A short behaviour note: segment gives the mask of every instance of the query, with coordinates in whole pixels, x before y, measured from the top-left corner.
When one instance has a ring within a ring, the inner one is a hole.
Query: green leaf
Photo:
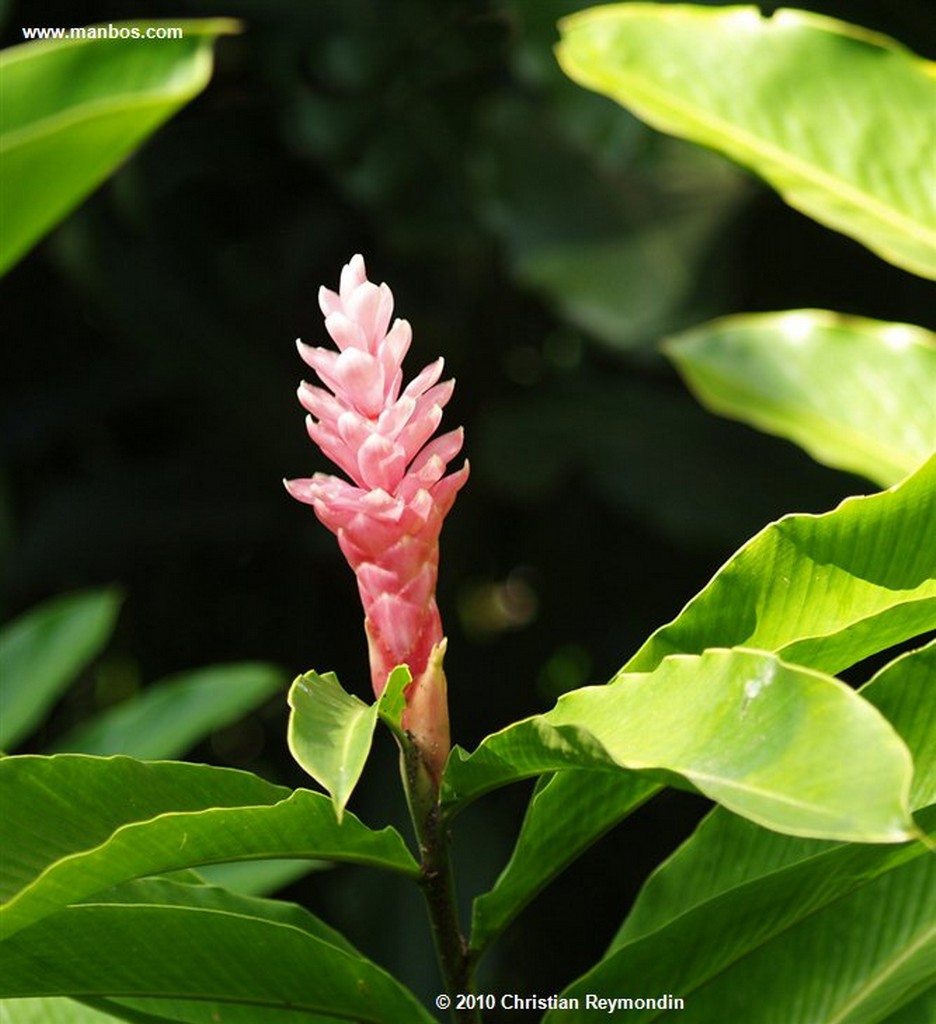
[[[715,812],[720,827],[694,858],[692,878],[674,879],[667,899],[674,912],[666,924],[646,922],[618,939],[605,959],[566,989],[564,995],[583,999],[587,992],[614,993],[655,998],[666,992],[684,999],[687,1012],[633,1014],[635,1020],[743,1020],[752,1024],[781,1021],[785,1024],[876,1022],[933,983],[936,960],[936,860],[921,843],[901,847],[813,844],[772,835],[767,844],[800,847],[796,862],[765,860],[759,836],[771,836],[746,822]],[[593,1014],[546,1014],[544,1022],[591,1021]],[[714,872],[726,887],[706,897],[698,893]],[[757,879],[745,882],[743,869],[750,864]],[[687,894],[690,901],[675,909],[679,891]],[[936,814],[927,813],[927,826],[936,828]],[[727,879],[733,871],[740,876],[733,884]]]
[[[717,9],[682,4],[630,3],[597,8],[569,16],[560,23],[562,39],[557,52],[562,69],[579,84],[611,97],[657,129],[711,147],[764,178],[791,205],[824,224],[852,236],[889,261],[927,277],[936,278],[936,182],[932,162],[920,158],[932,145],[932,112],[936,105],[936,76],[931,65],[888,38],[818,15],[786,9],[764,17],[754,6]]]
[[[280,668],[266,663],[246,662],[226,665],[217,665],[179,674],[153,684],[137,695],[81,724],[53,744],[51,752],[71,752],[104,755],[124,753],[140,758],[162,759],[181,756],[212,731],[232,723],[285,686],[286,677]]]
[[[63,997],[38,997],[12,1000],[0,1000],[0,1020],[5,1024],[112,1024],[116,1018],[110,1014],[81,1004],[74,1000]]]
[[[35,42],[13,47],[0,54],[0,76],[3,80],[4,101],[0,109],[0,156],[4,171],[4,186],[0,196],[0,273],[9,268],[124,161],[142,141],[208,84],[212,70],[212,45],[217,36],[238,31],[238,22],[220,18],[172,22],[183,30],[183,38],[93,38]],[[116,24],[113,31],[165,29],[166,23],[142,22]]]
[[[834,673],[884,649],[936,627],[936,455],[914,474],[889,490],[872,495],[846,499],[836,510],[819,515],[792,514],[766,527],[738,551],[673,621],[657,630],[623,668],[627,672],[650,671],[671,653],[699,653],[707,648],[743,646],[775,651],[791,662]]]
[[[130,885],[93,902],[70,907],[0,944],[0,994],[9,996],[71,993],[124,1000],[142,999],[141,1008],[159,1011],[160,995],[166,998],[170,1018],[178,1004],[191,1011],[191,1000],[200,1003],[198,1021],[228,1020],[227,1005],[249,1008],[249,1020],[307,1024],[310,1014],[390,1024],[402,1021],[433,1022],[433,1018],[400,983],[355,950],[342,937],[296,905],[242,897],[213,888],[152,880]]]
[[[821,516],[792,516],[770,526],[741,549],[673,623],[656,632],[624,669],[628,671],[652,670],[672,651],[698,652],[717,644],[752,643],[778,651],[795,652],[799,664],[837,672],[869,655],[936,625],[931,577],[936,576],[935,539],[930,525],[936,512],[933,493],[936,459],[910,479],[885,493],[846,501],[836,510]],[[517,892],[517,902],[522,906],[569,863],[567,844],[554,841],[550,822],[562,809],[587,808],[576,830],[576,853],[586,849],[629,811],[626,801],[618,816],[615,791],[604,795],[594,786],[591,772],[563,771],[549,784],[549,800],[533,800],[528,810],[523,832],[512,859],[533,866],[524,872],[528,885]],[[845,585],[841,591],[823,586],[835,567],[834,576]]]
[[[726,317],[673,337],[664,347],[703,404],[714,411],[794,441],[822,463],[863,475],[887,488],[915,470],[936,448],[936,335],[917,327],[886,323],[814,310],[801,310],[782,313]]]
[[[404,731],[402,725],[402,717],[406,706],[405,691],[412,681],[412,676],[407,666],[401,664],[392,670],[382,693],[377,703],[377,711],[382,722],[400,739],[404,739]],[[444,654],[445,646],[440,650]]]
[[[79,592],[51,600],[25,613],[4,627],[0,635],[0,749],[9,749],[35,729],[55,702],[90,660],[100,652],[111,636],[119,610],[120,594],[115,588]]]
[[[602,835],[658,791],[660,786],[652,781],[631,773],[577,772],[572,771],[546,777],[539,782],[530,803],[513,853],[491,890],[474,899],[470,943],[473,954],[478,957],[516,917],[542,888]],[[571,805],[565,798],[561,780],[574,776],[582,782],[581,798]]]
[[[416,878],[419,869],[398,833],[391,828],[373,832],[350,813],[338,824],[328,797],[305,790],[291,791],[244,772],[176,762],[140,762],[122,757],[102,759],[78,755],[58,755],[53,757],[23,756],[0,759],[0,798],[6,826],[0,880],[0,935],[6,937],[65,906],[126,880],[209,863],[274,858],[333,860],[377,866]]]
[[[278,859],[266,859],[232,862],[200,866],[197,873],[207,882],[245,895],[264,896],[275,893],[310,873],[331,868],[331,863],[321,861]]]
[[[933,688],[936,681],[936,639],[925,646],[902,655],[881,669],[860,691],[863,698],[875,706],[897,729],[913,755],[915,769],[910,799],[911,807],[923,807],[936,802],[936,701]]]
[[[926,990],[920,997],[905,1005],[895,1013],[886,1017],[882,1024],[921,1024],[936,1021],[936,985]]]
[[[296,678],[287,696],[291,708],[288,730],[288,743],[291,754],[300,766],[331,794],[337,818],[340,822],[346,805],[360,777],[370,751],[378,714],[378,704],[367,705],[356,696],[345,691],[334,673],[318,674],[312,671]]]
[[[766,827],[791,834],[846,839],[861,842],[901,842],[913,836],[907,804],[912,768],[909,752],[885,720],[847,686],[818,672],[785,663],[769,652],[710,650],[699,656],[675,656],[665,659],[653,672],[621,675],[613,685],[584,688],[564,695],[551,712],[520,722],[486,738],[470,756],[457,748],[443,779],[443,798],[450,802],[466,801],[492,788],[531,775],[569,767],[620,768],[677,774],[725,807]]]
[[[696,1007],[698,992],[711,985],[718,991],[757,992],[760,981],[748,976],[748,959],[773,961],[777,989],[789,988],[804,1006],[814,1006],[809,979],[816,958],[830,987],[841,986],[839,971],[827,971],[828,960],[816,954],[816,946],[826,941],[836,952],[836,963],[865,963],[877,954],[876,943],[896,949],[894,966],[899,976],[903,956],[914,957],[913,921],[917,912],[911,883],[894,883],[898,900],[850,929],[837,916],[839,901],[849,904],[851,894],[885,885],[887,874],[919,859],[934,861],[923,843],[899,847],[852,846],[790,837],[768,832],[717,807],[687,841],[650,876],[602,963],[586,977],[594,984],[610,984],[631,974],[686,998],[687,1009]],[[920,687],[912,699],[900,699],[908,686],[920,680],[931,667],[933,644],[891,662],[861,691],[892,712],[892,725],[912,743],[919,773],[929,777],[936,767],[936,745],[917,723],[927,712],[928,696]],[[861,1016],[877,987],[870,982],[855,1007],[856,1017],[814,1016],[809,1020],[880,1020],[878,1015]],[[654,955],[665,948],[673,975],[664,980],[659,973],[642,974]],[[799,1020],[785,1007],[782,993],[765,1000],[752,998],[751,1007],[783,1006],[771,1020]],[[920,814],[920,825],[930,830],[936,827],[936,806]],[[920,809],[933,801],[933,793],[918,792],[911,806]],[[761,1020],[752,1010],[743,1019]]]

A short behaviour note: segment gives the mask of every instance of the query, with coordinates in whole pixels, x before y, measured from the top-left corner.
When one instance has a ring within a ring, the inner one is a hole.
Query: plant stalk
[[[449,1011],[453,1024],[481,1024],[480,1010],[476,1007],[470,1009],[458,1008],[457,997],[474,993],[473,966],[466,942],[460,930],[453,872],[449,851],[448,833],[440,807],[438,782],[422,757],[419,748],[410,742],[402,742],[401,766],[408,803],[419,847],[422,876],[421,882],[445,993],[452,1000]]]

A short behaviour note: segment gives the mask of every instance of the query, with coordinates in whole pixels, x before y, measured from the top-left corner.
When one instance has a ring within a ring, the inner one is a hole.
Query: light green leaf
[[[936,107],[936,75],[932,66],[890,39],[820,15],[786,9],[764,17],[754,6],[713,9],[685,4],[628,3],[600,7],[572,15],[560,23],[562,38],[557,54],[564,71],[579,84],[612,97],[655,128],[717,150],[763,177],[789,204],[822,223],[854,237],[887,260],[924,276],[936,278],[936,165],[925,157],[932,148],[932,112]]]
[[[569,771],[546,777],[539,781],[527,811],[513,853],[491,890],[476,898],[473,905],[470,945],[474,955],[479,956],[520,913],[540,890],[600,837],[659,790],[659,785],[634,773]],[[563,778],[575,778],[582,784],[579,797],[573,804],[564,799]]]
[[[891,722],[902,737],[913,755],[915,772],[910,796],[911,807],[923,807],[936,802],[936,639],[923,647],[900,656],[881,669],[860,691],[863,698],[872,704]]]
[[[716,412],[794,441],[820,462],[865,476],[887,488],[915,470],[936,448],[936,335],[917,327],[879,322],[815,310],[799,310],[785,313],[730,316],[693,329],[671,339],[664,347],[703,404]]]
[[[802,1005],[814,1006],[808,980],[817,944],[827,940],[836,951],[836,961],[868,962],[880,934],[883,944],[896,943],[897,957],[915,955],[903,938],[917,912],[912,893],[850,930],[837,917],[837,904],[859,890],[885,885],[887,874],[918,859],[934,860],[922,843],[898,847],[854,846],[794,838],[770,832],[717,808],[705,819],[690,838],[650,877],[610,948],[596,983],[613,983],[613,978],[638,977],[656,951],[668,949],[668,965],[681,964],[668,982],[652,972],[646,979],[684,997],[689,1010],[697,1005],[697,991],[711,985],[721,992],[733,988],[749,993],[759,985],[748,974],[748,958],[773,959],[777,988],[798,993]],[[928,695],[918,688],[915,698],[900,699],[907,685],[918,681],[931,665],[933,644],[895,660],[860,691],[893,712],[892,725],[911,741],[919,772],[929,777],[936,767],[936,746],[917,725],[921,712],[926,718]],[[747,1020],[797,1021],[780,996],[775,1018],[765,1000],[752,1000]],[[855,1008],[859,1015],[841,1020],[880,1020],[880,1015],[860,1016],[872,1004],[862,996]],[[931,832],[936,826],[936,806],[920,813],[920,825]],[[919,809],[932,800],[933,794],[918,793],[911,806]],[[833,988],[841,983],[837,971],[825,971],[825,979]],[[785,936],[790,929],[798,938],[790,945]],[[836,1020],[816,1013],[814,1021]],[[819,964],[828,967],[828,960],[819,955]],[[762,1008],[764,1016],[756,1016],[754,1007]],[[868,999],[877,988],[869,983]],[[915,662],[920,676],[910,669]]]
[[[266,859],[229,862],[200,866],[197,873],[207,882],[245,895],[262,896],[273,894],[312,872],[329,869],[333,865],[323,861],[280,859]]]
[[[344,690],[334,673],[318,674],[312,671],[296,678],[287,696],[291,708],[288,730],[288,743],[291,754],[300,766],[331,795],[339,823],[346,805],[360,777],[370,751],[378,713],[377,703],[370,705]]]
[[[835,510],[819,515],[788,515],[764,529],[738,551],[673,621],[657,630],[623,668],[627,672],[649,671],[670,653],[698,653],[710,646],[743,646],[775,651],[791,662],[834,673],[891,646],[936,627],[936,455],[914,474],[885,492],[847,499]]]
[[[321,794],[275,786],[244,772],[176,762],[140,762],[122,757],[102,759],[78,755],[58,755],[54,757],[24,756],[0,759],[0,804],[3,808],[5,829],[0,886],[0,936],[6,937],[69,904],[129,879],[205,864],[239,860],[286,858],[344,861],[382,867],[416,878],[419,869],[396,830],[371,831],[350,813],[338,824],[329,800]]]
[[[0,1024],[112,1024],[117,1018],[112,1015],[65,997],[38,997],[0,1001]]]
[[[443,779],[443,798],[451,803],[468,800],[492,788],[532,775],[573,766],[675,773],[727,808],[767,827],[791,834],[869,842],[902,842],[913,835],[907,804],[912,768],[909,752],[887,722],[848,686],[820,673],[783,662],[769,652],[708,650],[701,657],[675,656],[665,659],[653,672],[621,675],[613,685],[584,688],[564,695],[551,712],[520,722],[486,738],[471,756],[456,748]]]
[[[4,95],[0,113],[0,159],[3,163],[4,186],[0,196],[0,272],[5,271],[122,163],[144,139],[207,85],[212,71],[212,46],[217,36],[238,31],[238,22],[220,18],[172,22],[184,31],[183,38],[92,38],[28,43],[5,50],[0,56]],[[167,23],[141,22],[114,25],[115,32],[165,30]]]
[[[406,706],[405,691],[412,681],[412,676],[407,666],[401,665],[396,667],[391,671],[386,684],[377,703],[377,711],[382,722],[399,738],[403,738],[402,716]],[[441,650],[443,654],[445,649],[443,645]]]
[[[691,908],[723,893],[832,850],[846,850],[836,844],[782,836],[753,826],[717,807],[674,855],[651,875],[611,948],[658,929]],[[861,695],[888,717],[893,727],[907,742],[915,761],[915,778],[909,804],[916,811],[936,803],[936,788],[931,782],[936,776],[936,736],[934,732],[931,694],[925,683],[932,684],[936,641],[894,660],[859,690]],[[840,884],[851,885],[855,877],[851,872],[840,872]],[[835,858],[853,856],[840,851]],[[920,848],[910,852],[919,856]],[[866,855],[855,853],[859,860]]]
[[[91,902],[68,908],[0,944],[0,995],[40,995],[72,992],[95,997],[116,996],[120,1002],[141,998],[157,1012],[163,995],[171,1019],[177,1004],[190,1011],[197,1000],[201,1021],[228,1020],[227,1006],[249,1009],[255,1022],[307,1023],[311,1015],[397,1024],[401,1021],[428,1022],[435,1020],[402,985],[351,947],[345,939],[297,906],[243,897],[208,887],[154,880],[130,885]]]
[[[824,516],[792,516],[768,527],[739,551],[673,623],[660,629],[625,667],[628,672],[654,669],[666,655],[675,651],[699,652],[709,645],[751,643],[777,651],[795,651],[799,664],[836,672],[869,655],[936,625],[934,532],[930,526],[936,513],[934,491],[935,459],[910,480],[880,495],[851,499]],[[577,826],[575,853],[583,851],[630,811],[625,802],[616,820],[617,794],[603,794],[593,784],[591,772],[560,771],[541,798],[531,803],[513,859],[531,866],[523,872],[527,885],[517,887],[518,910],[570,862],[566,845],[552,840],[551,821],[562,809],[589,808]],[[845,584],[841,590],[822,585],[836,566],[834,575]]]
[[[217,665],[176,675],[148,686],[143,692],[81,724],[53,744],[51,752],[71,752],[101,755],[127,754],[143,759],[162,759],[182,756],[212,731],[234,722],[280,689],[285,689],[286,677],[280,668],[259,661]]]
[[[120,595],[116,589],[106,588],[81,592],[53,599],[25,613],[4,627],[0,635],[0,749],[11,749],[36,728],[51,707],[89,661],[105,646],[113,631],[120,605]]]

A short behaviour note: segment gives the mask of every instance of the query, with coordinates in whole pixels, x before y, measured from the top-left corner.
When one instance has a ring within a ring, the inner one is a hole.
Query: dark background
[[[311,510],[287,498],[280,480],[328,468],[306,437],[294,389],[304,372],[293,339],[326,343],[315,294],[354,252],[364,253],[372,279],[389,283],[415,334],[407,376],[441,353],[459,384],[444,423],[465,425],[472,472],[443,533],[439,601],[450,642],[447,662],[454,738],[465,747],[519,717],[547,709],[562,690],[608,679],[654,628],[673,616],[742,541],[787,511],[822,511],[871,484],[815,465],[794,447],[704,413],[657,351],[661,336],[724,313],[813,306],[934,326],[929,286],[791,210],[757,181],[711,154],[655,134],[612,103],[566,81],[552,59],[556,18],[586,5],[572,0],[258,0],[72,3],[31,0],[5,6],[4,41],[19,42],[21,26],[62,26],[145,17],[236,16],[246,31],[219,43],[214,81],[2,282],[2,603],[7,616],[72,588],[117,582],[126,596],[118,631],[108,651],[32,740],[34,750],[82,717],[168,673],[221,661],[262,658],[298,671],[335,669],[346,686],[368,698],[366,651],[354,578]],[[533,904],[491,955],[483,984],[493,992],[553,993],[598,957],[648,871],[690,831],[706,804],[670,791],[623,824]],[[438,984],[415,894],[363,869],[312,875],[285,894],[307,903],[425,996]],[[466,899],[491,883],[509,853],[529,787],[515,787],[468,811],[455,834]],[[284,697],[194,750],[191,757],[304,784],[285,752]],[[809,7],[887,32],[927,56],[936,56],[936,23],[926,0],[842,0]],[[382,739],[352,808],[371,824],[405,823],[392,744]]]

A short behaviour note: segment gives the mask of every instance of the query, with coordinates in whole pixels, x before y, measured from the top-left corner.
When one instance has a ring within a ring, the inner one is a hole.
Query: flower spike
[[[340,547],[356,575],[364,610],[373,689],[379,698],[394,666],[407,664],[414,682],[408,687],[402,724],[437,779],[449,750],[448,717],[444,675],[441,665],[445,642],[435,597],[441,526],[469,472],[468,463],[446,476],[447,465],[460,452],[464,435],[460,428],[430,440],[441,422],[443,409],[453,393],[454,381],[438,383],[444,365],[441,358],[423,369],[404,389],[402,363],[413,337],[408,321],[397,319],[391,324],[394,302],[389,286],[368,281],[363,256],[355,255],[341,271],[339,291],[320,288],[319,301],[327,331],[339,351],[297,343],[301,357],[315,372],[323,387],[302,382],[297,395],[306,412],[309,437],[351,480],[317,472],[311,478],[284,481],[292,497],[312,505],[319,519],[337,536]]]

